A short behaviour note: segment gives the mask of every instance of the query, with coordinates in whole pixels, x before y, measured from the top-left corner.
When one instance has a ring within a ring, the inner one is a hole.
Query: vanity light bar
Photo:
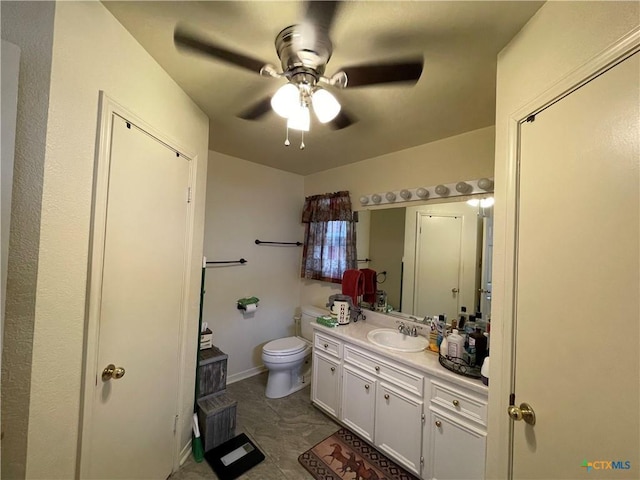
[[[494,184],[493,178],[480,178],[482,179],[464,181],[428,187],[420,187],[364,195],[359,198],[361,206],[371,206],[398,203],[402,203],[410,201],[421,201],[438,198],[447,198],[465,195],[470,195],[488,193],[493,192]]]

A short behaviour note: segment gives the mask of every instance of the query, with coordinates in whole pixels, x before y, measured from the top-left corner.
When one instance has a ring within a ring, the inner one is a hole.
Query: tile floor
[[[314,478],[296,461],[299,455],[339,429],[339,425],[310,404],[310,387],[305,388],[294,394],[281,399],[267,399],[264,394],[267,377],[265,373],[228,385],[227,392],[238,401],[236,434],[244,433],[259,447],[266,457],[264,461],[243,475],[237,480],[306,480]],[[177,473],[172,475],[168,480],[214,480],[218,478],[206,462],[196,463],[191,456]]]

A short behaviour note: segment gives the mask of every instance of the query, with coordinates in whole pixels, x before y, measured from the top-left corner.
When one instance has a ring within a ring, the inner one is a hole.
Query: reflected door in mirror
[[[462,222],[462,218],[457,216],[440,216],[420,214],[418,228],[418,238],[416,256],[416,275],[414,299],[414,312],[423,312],[427,314],[445,314],[450,318],[456,318],[459,308]]]

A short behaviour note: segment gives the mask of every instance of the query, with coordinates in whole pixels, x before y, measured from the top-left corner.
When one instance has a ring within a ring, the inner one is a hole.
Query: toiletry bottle
[[[459,317],[458,326],[459,331],[463,331],[467,318],[466,308],[465,306],[461,306],[461,311]]]
[[[476,328],[475,332],[470,335],[469,342],[470,346],[475,352],[475,357],[472,365],[481,366],[487,353],[486,346],[487,348],[487,339],[482,333],[480,328]]]
[[[449,356],[448,349],[449,349],[448,344],[448,340],[446,335],[444,335],[440,346],[440,355],[445,356]]]
[[[453,359],[464,359],[464,339],[459,333],[457,329],[454,329],[448,337],[448,356]]]

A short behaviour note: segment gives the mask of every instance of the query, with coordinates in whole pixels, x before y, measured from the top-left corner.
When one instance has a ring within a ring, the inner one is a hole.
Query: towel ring
[[[386,280],[387,272],[385,271],[383,271],[376,274],[376,282],[379,284],[381,284],[385,282]],[[383,276],[382,280],[378,277]]]

